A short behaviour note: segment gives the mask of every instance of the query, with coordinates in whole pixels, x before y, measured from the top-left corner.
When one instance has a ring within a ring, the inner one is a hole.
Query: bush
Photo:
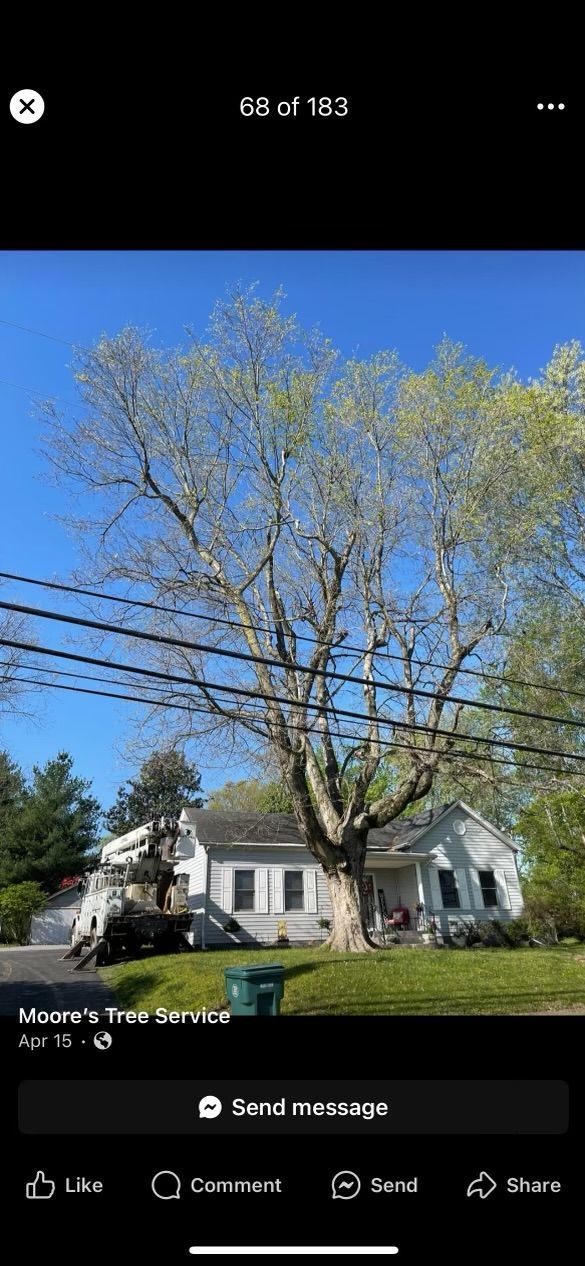
[[[521,916],[506,924],[505,931],[510,947],[515,947],[520,946],[529,942],[531,935],[528,921],[525,917]]]
[[[528,938],[528,933],[521,935],[519,930],[514,927],[515,922],[520,924],[520,920],[505,924],[496,919],[483,921],[460,919],[452,931],[452,937],[463,940],[465,948],[481,947],[490,948],[512,948]]]
[[[32,917],[43,909],[46,899],[39,883],[32,881],[25,881],[19,884],[11,885],[0,891],[0,930],[3,941],[14,944],[27,944]]]

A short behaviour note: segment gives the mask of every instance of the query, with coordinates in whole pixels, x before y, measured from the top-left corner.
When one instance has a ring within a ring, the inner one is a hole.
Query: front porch
[[[368,853],[364,874],[364,896],[366,904],[368,930],[373,940],[385,945],[397,936],[401,945],[422,945],[435,942],[431,932],[431,921],[425,908],[421,872],[421,866],[429,864],[429,854]]]

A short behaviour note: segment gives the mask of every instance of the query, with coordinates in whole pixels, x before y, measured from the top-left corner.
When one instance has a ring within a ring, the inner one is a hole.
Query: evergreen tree
[[[18,810],[5,821],[0,842],[0,887],[31,881],[37,881],[47,893],[54,892],[63,877],[77,874],[88,865],[90,852],[97,845],[99,820],[101,815],[100,803],[89,793],[91,782],[72,774],[73,759],[67,752],[60,752],[55,759],[50,760],[42,767],[34,766],[31,786],[26,789]]]
[[[0,839],[4,834],[7,827],[20,811],[26,794],[26,783],[22,771],[6,751],[0,751]]]
[[[195,765],[187,761],[183,752],[171,749],[154,754],[144,762],[135,780],[129,780],[119,788],[115,804],[111,807],[106,816],[106,824],[109,831],[118,836],[158,816],[163,815],[178,817],[182,809],[187,803],[196,807],[202,807],[204,800],[196,795],[200,791],[201,777]]]

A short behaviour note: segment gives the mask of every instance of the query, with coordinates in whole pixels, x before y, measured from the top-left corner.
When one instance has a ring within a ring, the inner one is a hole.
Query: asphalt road
[[[0,948],[0,1015],[18,1015],[20,1007],[35,1007],[40,1010],[81,1010],[85,1007],[92,1010],[102,1011],[106,1006],[116,1005],[115,995],[104,985],[92,964],[78,972],[70,971],[76,960],[60,961],[68,946],[50,947],[28,946],[20,947]]]

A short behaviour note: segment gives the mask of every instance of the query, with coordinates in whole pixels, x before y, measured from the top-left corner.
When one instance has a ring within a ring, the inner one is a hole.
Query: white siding
[[[189,874],[189,889],[188,904],[193,913],[190,934],[193,944],[197,946],[201,944],[201,939],[205,893],[205,881],[206,867],[205,849],[196,841],[194,849],[194,855],[192,859],[182,862],[178,868],[180,873]]]
[[[308,850],[275,846],[231,848],[218,846],[210,847],[207,916],[205,938],[207,945],[234,944],[270,944],[276,941],[279,921],[285,920],[290,943],[319,940],[321,935],[317,920],[321,917],[331,917],[331,910],[324,873]],[[256,870],[256,907],[254,911],[225,911],[224,884],[230,882],[227,877],[234,867]],[[301,911],[284,911],[284,871],[290,869],[304,872],[305,909]],[[240,926],[240,931],[233,933],[225,932],[224,926],[232,917]]]
[[[503,921],[511,920],[522,914],[523,904],[518,877],[515,851],[457,806],[429,829],[423,837],[412,844],[417,853],[435,851],[435,860],[421,866],[425,907],[436,912],[443,933],[448,934],[449,928],[448,919],[460,917],[482,921],[493,918]],[[455,870],[461,904],[459,909],[442,910],[438,898],[439,894],[437,869],[441,867]],[[494,870],[499,902],[498,907],[484,908],[478,874],[479,870]],[[453,831],[453,821],[457,817],[465,822],[466,830],[463,836]]]

